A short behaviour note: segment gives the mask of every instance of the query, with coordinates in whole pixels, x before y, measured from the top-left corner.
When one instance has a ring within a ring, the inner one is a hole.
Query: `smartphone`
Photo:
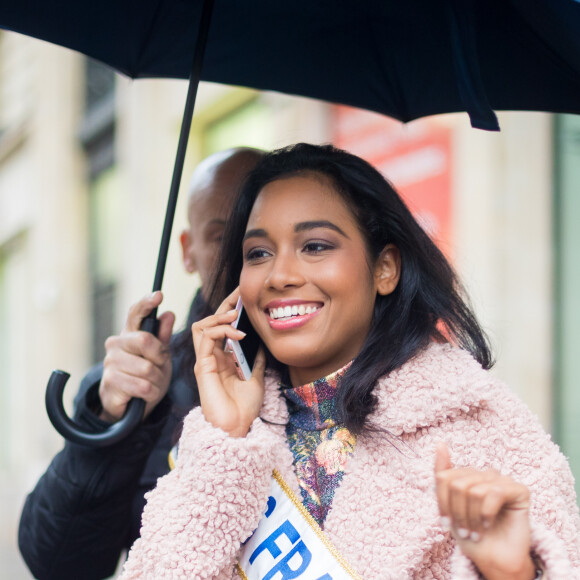
[[[226,339],[224,347],[224,351],[232,355],[238,376],[243,380],[248,380],[251,376],[254,362],[260,344],[256,334],[245,312],[240,298],[239,297],[235,308],[238,314],[236,320],[232,322],[232,326],[246,333],[246,337],[242,340],[243,348],[239,341],[230,339]]]

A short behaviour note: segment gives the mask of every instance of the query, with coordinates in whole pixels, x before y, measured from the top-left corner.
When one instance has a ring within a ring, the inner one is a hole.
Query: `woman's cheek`
[[[251,280],[251,276],[249,276],[246,268],[245,267],[241,270],[239,284],[241,298],[244,305],[249,307],[252,302],[253,302],[252,298],[254,294],[252,290]]]
[[[258,292],[260,285],[256,283],[255,277],[248,273],[246,268],[243,268],[240,277],[239,287],[240,289],[240,296],[245,309],[252,325],[256,328],[257,318],[257,306],[259,297]]]

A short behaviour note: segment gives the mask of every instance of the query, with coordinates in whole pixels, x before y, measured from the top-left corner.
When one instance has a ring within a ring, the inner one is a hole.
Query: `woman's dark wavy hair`
[[[210,294],[212,308],[216,308],[226,296],[237,287],[243,265],[242,242],[251,210],[258,195],[265,185],[276,180],[293,176],[313,174],[326,177],[351,209],[368,247],[369,264],[373,264],[387,244],[395,244],[402,258],[400,280],[394,292],[385,296],[377,295],[371,327],[363,347],[344,377],[338,394],[337,407],[341,421],[351,432],[358,433],[373,428],[366,419],[378,403],[373,391],[378,379],[398,368],[433,341],[453,343],[470,352],[483,368],[491,368],[493,362],[488,340],[478,323],[455,273],[445,257],[419,225],[394,189],[375,168],[360,158],[330,145],[316,145],[301,143],[268,153],[248,176],[238,198],[225,231],[216,277]],[[268,366],[282,370],[279,363],[269,354]]]

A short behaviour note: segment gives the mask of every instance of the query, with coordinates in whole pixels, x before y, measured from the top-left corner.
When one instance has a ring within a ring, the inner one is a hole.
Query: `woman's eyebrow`
[[[254,237],[268,237],[267,233],[265,229],[253,229],[247,231],[244,236],[242,242],[244,242],[248,239]]]
[[[297,223],[293,228],[296,233],[310,230],[318,228],[326,228],[335,231],[344,237],[350,239],[348,235],[339,227],[333,223],[327,220],[312,220],[314,221],[309,221]],[[261,228],[255,228],[247,231],[244,236],[242,242],[245,242],[247,239],[257,237],[269,237],[267,231]]]
[[[348,235],[339,227],[335,224],[327,220],[317,220],[315,221],[309,221],[297,223],[294,227],[294,231],[297,232],[305,231],[317,228],[325,228],[330,229],[335,231],[344,237],[350,239]]]

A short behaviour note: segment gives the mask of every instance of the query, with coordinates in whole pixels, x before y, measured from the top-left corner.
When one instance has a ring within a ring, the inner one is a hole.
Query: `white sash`
[[[240,575],[244,580],[342,580],[363,579],[348,564],[325,536],[318,524],[283,480],[278,472],[274,469],[271,488],[266,511],[253,535],[244,543],[237,568]]]

